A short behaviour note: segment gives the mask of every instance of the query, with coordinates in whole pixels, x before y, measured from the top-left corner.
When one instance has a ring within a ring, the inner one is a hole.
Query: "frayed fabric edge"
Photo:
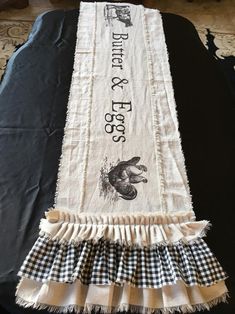
[[[159,213],[143,214],[130,214],[126,216],[122,215],[110,215],[108,214],[99,216],[89,215],[82,216],[58,211],[50,211],[46,214],[47,218],[41,218],[39,229],[39,235],[60,243],[76,245],[83,241],[87,241],[95,243],[101,240],[109,241],[113,243],[121,245],[142,247],[147,246],[149,247],[182,244],[192,244],[199,238],[205,237],[212,224],[207,220],[201,220],[197,221],[193,215],[189,212],[173,214],[166,213],[166,214]]]
[[[212,225],[209,221],[203,220],[204,226],[201,230],[189,239],[187,237],[183,237],[175,241],[170,240],[163,240],[157,241],[157,240],[149,242],[150,241],[140,241],[140,243],[126,240],[121,238],[115,239],[110,238],[103,235],[99,231],[95,236],[91,238],[83,237],[79,237],[75,240],[76,239],[70,240],[61,238],[60,236],[52,235],[48,232],[41,230],[39,232],[39,236],[44,237],[52,241],[57,242],[60,244],[71,245],[71,244],[75,246],[80,244],[81,242],[86,241],[90,242],[94,244],[98,243],[100,241],[105,241],[119,245],[123,246],[122,245],[134,247],[147,247],[152,248],[160,246],[180,245],[184,244],[189,245],[197,243],[198,239],[206,237],[207,233],[210,229]]]
[[[100,305],[92,304],[88,304],[84,307],[75,304],[66,306],[55,306],[41,303],[37,302],[29,302],[18,296],[16,296],[16,304],[22,307],[27,308],[31,307],[35,309],[41,310],[45,309],[50,312],[63,313],[69,313],[73,312],[77,313],[90,314],[94,311],[99,311],[100,314],[106,314],[126,312],[128,311],[132,313],[147,314],[168,314],[177,312],[180,313],[192,313],[196,311],[200,311],[207,310],[221,302],[228,303],[228,299],[229,295],[227,291],[225,293],[218,297],[212,300],[205,303],[196,304],[188,305],[183,305],[174,307],[160,308],[151,308],[126,304],[122,304],[116,307],[109,307]]]

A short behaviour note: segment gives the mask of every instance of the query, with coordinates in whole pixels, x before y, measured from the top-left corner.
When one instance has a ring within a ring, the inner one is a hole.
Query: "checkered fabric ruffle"
[[[53,281],[71,283],[78,279],[84,284],[109,284],[112,282],[119,286],[128,283],[134,286],[145,288],[159,288],[165,285],[175,284],[177,280],[183,280],[187,286],[199,285],[204,286],[209,286],[218,281],[226,279],[226,275],[215,257],[206,244],[203,239],[199,238],[192,243],[180,243],[169,245],[165,245],[146,247],[126,246],[110,241],[102,239],[95,243],[91,241],[83,241],[77,244],[67,243],[62,243],[52,240],[45,236],[38,238],[32,249],[22,265],[18,275],[42,282]]]

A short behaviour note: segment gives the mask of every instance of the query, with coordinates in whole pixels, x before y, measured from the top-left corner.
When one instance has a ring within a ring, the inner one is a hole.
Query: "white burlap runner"
[[[79,212],[114,213],[188,211],[192,208],[181,146],[171,77],[161,15],[159,11],[128,4],[117,5],[104,3],[82,3],[80,12],[74,70],[68,107],[68,112],[55,207]]]

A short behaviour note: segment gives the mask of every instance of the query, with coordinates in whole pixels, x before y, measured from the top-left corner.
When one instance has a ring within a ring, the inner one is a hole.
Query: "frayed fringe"
[[[107,214],[95,216],[93,215],[79,215],[67,212],[56,210],[50,210],[46,213],[47,219],[42,218],[39,227],[39,235],[60,243],[76,245],[83,241],[88,241],[92,243],[96,243],[100,240],[106,240],[116,244],[137,247],[150,247],[182,244],[190,244],[195,243],[197,239],[205,236],[211,225],[207,220],[195,221],[194,213],[190,212],[168,213],[138,213],[125,215],[120,213],[119,215],[115,214]]]
[[[90,16],[90,12],[87,13],[87,16],[81,11],[83,11],[80,6],[80,13],[78,17],[76,35],[76,42],[74,54],[73,67],[73,71],[71,80],[68,100],[68,104],[66,114],[66,118],[62,143],[61,155],[60,156],[57,176],[55,196],[54,199],[54,206],[58,203],[60,194],[61,187],[61,183],[64,176],[64,172],[66,157],[66,145],[71,142],[71,138],[68,134],[68,129],[74,127],[73,122],[74,102],[77,97],[74,91],[77,85],[81,85],[77,78],[78,73],[81,77],[80,71],[81,71],[80,67],[82,62],[80,49],[84,49],[83,46],[84,42],[89,43],[92,39],[94,42],[94,36],[90,39],[90,32],[84,32],[80,33],[81,29],[84,29],[84,20],[89,24],[92,20],[93,25],[90,27],[95,29],[92,31],[95,32],[96,23],[92,15],[91,21],[89,22],[86,21],[87,17],[91,17]],[[83,183],[82,190],[84,188],[85,164],[82,160],[83,167],[82,176]],[[86,123],[86,133],[85,137],[86,145],[87,150],[88,136],[88,127]],[[92,74],[94,65],[93,59],[90,65],[91,71],[90,78],[92,78]],[[91,98],[89,89],[86,93],[87,97]],[[94,54],[95,45],[93,43],[93,56]],[[89,121],[89,116],[90,106],[88,112],[88,123]],[[83,198],[83,190],[80,197]],[[83,104],[84,109],[86,104]],[[87,98],[83,95],[85,100]],[[82,105],[79,103],[79,107]]]
[[[81,242],[85,241],[93,244],[97,244],[98,242],[103,241],[110,243],[111,243],[122,246],[126,246],[135,248],[139,248],[146,247],[150,248],[166,246],[189,245],[195,244],[199,241],[198,240],[206,236],[211,227],[211,222],[207,221],[204,227],[199,234],[195,235],[195,238],[188,240],[184,237],[177,241],[164,240],[162,241],[152,243],[144,242],[143,241],[138,243],[136,242],[119,239],[113,240],[115,239],[106,238],[103,236],[95,237],[91,239],[87,239],[80,237],[75,240],[69,240],[61,238],[62,237],[53,236],[49,233],[42,230],[40,230],[39,235],[40,236],[45,238],[49,241],[58,242],[56,243],[67,245],[79,246]]]
[[[67,135],[66,129],[71,119],[71,113],[72,109],[71,106],[72,98],[71,87],[73,86],[75,79],[74,72],[75,74],[76,68],[75,60],[77,48],[79,44],[78,38],[79,26],[79,15],[78,17],[76,33],[76,40],[74,56],[73,65],[73,74],[71,79],[70,88],[68,99],[68,104],[66,114],[66,118],[64,130],[64,133],[62,141],[62,145],[61,154],[59,160],[58,170],[56,184],[56,188],[54,200],[54,205],[57,203],[58,193],[60,187],[61,175],[63,167],[63,164],[62,164],[65,148],[65,144],[68,136]]]
[[[192,313],[196,311],[208,310],[212,307],[222,302],[227,303],[227,299],[229,296],[227,292],[222,295],[208,302],[200,304],[190,305],[185,305],[173,307],[156,309],[154,308],[150,308],[125,304],[115,307],[110,307],[99,305],[88,304],[83,307],[78,305],[60,306],[56,306],[44,304],[43,303],[31,302],[26,301],[18,296],[16,298],[16,303],[20,306],[27,308],[31,307],[35,309],[41,310],[45,309],[50,312],[63,313],[70,313],[72,312],[86,314],[92,314],[94,310],[95,312],[99,312],[99,314],[106,314],[126,312],[128,311],[132,313],[147,314],[168,314],[177,312],[180,313]]]
[[[210,221],[207,221],[207,223],[204,228],[203,228],[198,236],[200,238],[206,237],[207,236],[207,232],[210,231],[211,227],[212,229],[212,225]]]
[[[163,80],[168,80],[164,77],[170,78],[171,85],[165,84],[165,96],[168,101],[167,107],[169,105],[171,114],[175,117],[174,121],[176,128],[177,148],[174,149],[178,160],[182,161],[181,166],[181,170],[184,178],[185,188],[187,195],[185,202],[187,208],[193,209],[192,198],[186,168],[185,158],[183,153],[181,135],[179,129],[178,116],[174,94],[173,82],[169,64],[169,55],[164,34],[162,15],[158,10],[154,10],[158,13],[159,20],[155,16],[155,28],[154,37],[162,51],[161,61],[159,66],[163,72]],[[163,134],[167,131],[167,126],[162,126],[158,105],[156,105],[153,112],[153,123],[155,131],[155,136],[156,140],[155,143],[158,159],[158,167],[160,175],[160,184],[162,205],[164,209],[168,209],[169,198],[166,192],[166,184],[168,180],[164,174],[172,170],[172,160],[163,157],[162,140]],[[147,60],[149,76],[151,81],[152,95],[156,95],[158,91],[158,84],[154,83],[157,79],[159,68],[157,70],[154,65],[155,61],[152,52],[155,48],[152,45],[152,35],[149,30],[150,23],[147,21],[145,12],[144,10],[142,18],[147,52]]]
[[[155,152],[157,157],[157,161],[156,165],[158,169],[159,173],[160,185],[160,192],[161,208],[162,210],[167,209],[166,192],[166,179],[164,173],[166,173],[165,165],[163,162],[163,156],[161,146],[161,138],[160,121],[158,106],[152,106],[152,118],[154,133],[155,134],[154,139],[154,144]],[[150,41],[151,41],[147,26],[147,22],[145,18],[145,17],[144,7],[142,10],[142,21],[144,30],[145,40],[146,49],[150,51],[147,55],[147,61],[148,72],[151,82],[152,82],[153,82],[155,77],[154,72],[152,56],[150,54],[151,48]],[[151,86],[151,93],[154,94],[155,92],[155,85],[152,83]],[[160,14],[159,10],[155,12],[159,12],[158,15],[160,15]]]
[[[193,200],[192,193],[190,187],[188,175],[188,171],[186,167],[185,155],[183,149],[181,134],[179,128],[178,110],[177,109],[174,90],[173,83],[171,85],[171,89],[172,93],[168,92],[167,95],[168,99],[172,102],[172,114],[174,114],[176,119],[175,120],[177,124],[176,127],[177,136],[179,141],[179,146],[178,156],[182,161],[182,169],[184,173],[184,177],[186,181],[185,187],[187,191],[188,195],[188,202],[190,206],[190,209],[193,209]],[[172,73],[171,74],[170,63],[170,58],[165,36],[164,35],[164,29],[163,24],[162,15],[160,12],[159,16],[161,21],[159,26],[161,27],[161,35],[163,43],[164,48],[164,54],[165,60],[163,61],[166,61],[165,71],[167,71],[170,78],[171,82],[173,82]],[[164,166],[167,168],[168,164],[167,162],[167,166]]]

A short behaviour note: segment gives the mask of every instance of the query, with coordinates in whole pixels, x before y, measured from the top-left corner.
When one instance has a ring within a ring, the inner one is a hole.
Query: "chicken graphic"
[[[112,25],[112,21],[115,20],[119,21],[125,24],[125,27],[129,27],[133,25],[131,21],[130,6],[126,5],[117,5],[109,4],[104,7],[104,14],[105,18],[109,25]]]
[[[121,161],[108,172],[108,178],[110,183],[116,190],[120,195],[120,197],[126,200],[132,200],[136,198],[137,194],[137,190],[134,185],[141,182],[146,183],[149,181],[141,174],[147,171],[147,167],[144,165],[136,165],[140,161],[140,157],[134,157],[127,161]]]

